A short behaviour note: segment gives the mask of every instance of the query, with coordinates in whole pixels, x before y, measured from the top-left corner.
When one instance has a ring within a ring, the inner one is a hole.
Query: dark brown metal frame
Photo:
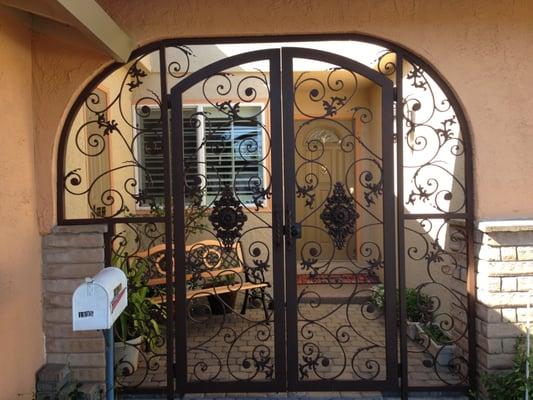
[[[168,46],[202,44],[256,42],[254,43],[300,41],[337,40],[355,40],[379,45],[387,48],[397,55],[396,77],[402,77],[402,59],[408,60],[422,67],[439,86],[447,97],[456,114],[460,125],[465,147],[465,171],[466,205],[464,213],[446,214],[444,218],[460,218],[466,220],[467,260],[468,264],[467,281],[469,362],[469,378],[470,388],[476,389],[476,359],[475,326],[476,281],[475,277],[473,232],[474,228],[474,209],[472,144],[469,125],[460,102],[448,84],[428,62],[397,44],[372,36],[348,33],[344,34],[297,35],[283,36],[263,36],[259,37],[249,36],[240,37],[168,39],[148,44],[137,49],[130,55],[130,60],[153,51],[160,50],[160,62],[165,62],[164,49]],[[68,114],[62,129],[59,144],[57,163],[57,225],[76,225],[100,223],[108,225],[110,232],[115,224],[121,223],[164,222],[167,229],[172,225],[171,216],[163,217],[79,219],[66,219],[65,214],[64,191],[64,168],[67,139],[78,109],[82,106],[85,99],[98,84],[111,73],[122,66],[122,63],[115,62],[107,66],[82,90]],[[465,391],[467,387],[409,387],[407,371],[407,352],[405,346],[406,325],[405,320],[406,311],[404,302],[400,300],[400,311],[401,321],[400,330],[401,352],[400,356],[401,386],[402,395],[406,396],[408,391],[426,391],[431,390],[448,391]],[[442,214],[433,214],[407,215],[397,212],[399,282],[400,293],[405,295],[405,264],[403,252],[404,242],[403,227],[406,219],[429,218],[443,218]],[[170,159],[168,127],[166,127],[164,142],[167,145],[165,151],[166,158],[164,172],[166,181],[170,183]],[[173,394],[174,373],[170,367],[167,370],[167,393],[170,399]],[[403,182],[398,179],[398,210],[402,210]],[[166,207],[170,206],[171,187],[168,183],[165,188]],[[402,98],[402,79],[395,79],[398,83],[396,88],[398,99]],[[172,242],[171,229],[166,230],[167,249],[171,249]],[[168,351],[167,364],[171,366],[174,362],[173,352]],[[162,93],[166,94],[166,80],[161,78]],[[402,107],[397,107],[397,121],[401,121]],[[172,325],[167,330],[167,338],[173,338]],[[399,147],[398,167],[402,165],[401,147]],[[110,249],[106,247],[106,259],[110,260]],[[167,305],[171,313],[173,304],[170,300]],[[403,126],[400,122],[397,126],[399,135]],[[163,105],[167,104],[167,96],[163,96]],[[250,387],[241,387],[243,391],[249,391]],[[254,385],[254,390],[261,389]],[[171,339],[167,344],[172,346]],[[167,281],[167,289],[171,288]],[[221,386],[220,390],[226,389]]]
[[[173,168],[174,189],[174,210],[184,210],[185,184],[184,174],[179,172],[184,169],[183,148],[183,137],[182,94],[197,83],[211,76],[233,67],[259,60],[268,60],[270,64],[270,98],[272,191],[272,213],[282,213],[283,209],[281,143],[281,114],[280,63],[279,51],[274,49],[257,51],[226,58],[203,68],[184,79],[171,89],[172,109],[172,147],[173,165],[181,168]],[[284,299],[283,262],[283,245],[275,239],[281,229],[280,220],[274,219],[272,224],[274,299],[274,308],[275,322],[274,327],[275,377],[272,382],[218,382],[211,385],[216,391],[242,392],[261,391],[285,391],[285,348]],[[178,393],[195,392],[206,392],[206,382],[187,382],[187,338],[186,327],[187,323],[186,312],[176,314],[175,322],[176,342],[176,389]],[[175,243],[175,265],[185,265],[185,238],[183,233],[184,217],[183,212],[176,212],[174,225]],[[176,268],[175,275],[176,310],[186,311],[185,275]]]
[[[351,382],[334,380],[326,381],[298,381],[298,325],[296,270],[296,249],[288,239],[286,243],[287,316],[288,355],[288,382],[290,390],[321,390],[325,387],[335,390],[367,390],[371,389],[392,390],[398,389],[397,372],[397,342],[394,291],[396,286],[395,269],[394,189],[393,140],[393,86],[391,81],[382,75],[364,65],[342,56],[317,50],[298,48],[282,48],[282,65],[283,111],[284,161],[286,208],[286,225],[290,226],[294,223],[290,216],[296,214],[296,203],[294,186],[295,174],[295,158],[293,149],[295,148],[294,119],[293,64],[295,58],[309,59],[325,62],[366,77],[382,89],[382,146],[384,190],[383,214],[384,218],[383,231],[385,268],[385,290],[386,308],[385,312],[386,326],[386,366],[387,376],[386,381],[355,381]]]

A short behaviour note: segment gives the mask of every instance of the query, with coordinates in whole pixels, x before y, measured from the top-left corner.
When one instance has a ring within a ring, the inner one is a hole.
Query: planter
[[[122,342],[115,342],[114,347],[114,360],[117,373],[121,376],[128,376],[133,374],[138,368],[139,355],[140,351],[139,348],[143,340],[142,336]]]
[[[409,338],[410,339],[414,341],[418,338],[419,330],[419,323],[417,322],[407,321],[407,335]]]
[[[209,304],[211,311],[213,315],[219,315],[228,314],[232,313],[235,308],[236,301],[237,295],[237,291],[233,292],[229,292],[216,295],[212,295],[208,297]]]
[[[455,350],[455,344],[440,344],[434,341],[424,330],[422,326],[419,322],[414,322],[408,321],[407,326],[407,334],[410,339],[418,342],[427,349],[426,351],[430,353],[436,361],[439,366],[447,367],[454,356]]]

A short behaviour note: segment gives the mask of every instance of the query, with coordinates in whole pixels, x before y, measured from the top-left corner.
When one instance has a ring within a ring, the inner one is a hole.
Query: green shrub
[[[429,324],[423,327],[424,332],[428,335],[429,339],[430,338],[436,343],[440,345],[446,344],[450,343],[450,339],[448,336],[442,329],[439,325],[433,324]]]
[[[426,322],[431,320],[431,316],[433,305],[431,297],[414,288],[406,288],[405,292],[406,312],[408,320],[414,322]],[[374,286],[371,301],[379,310],[383,310],[385,305],[385,292],[383,283],[378,285]],[[396,289],[396,296],[397,314],[399,314],[398,306],[399,302],[399,291]]]
[[[530,390],[528,391],[533,394],[533,374],[530,374],[529,380],[526,380],[525,373],[525,369],[527,356],[524,347],[524,338],[519,338],[515,346],[515,356],[512,370],[502,373],[486,373],[481,375],[481,382],[487,391],[489,400],[514,399],[524,399],[526,387]],[[530,355],[529,360],[530,368],[533,373],[533,356]]]
[[[162,312],[162,306],[154,303],[150,300],[149,295],[150,288],[146,285],[146,281],[150,268],[149,260],[134,257],[128,258],[125,252],[125,246],[120,246],[117,250],[113,252],[112,261],[112,265],[121,269],[125,274],[127,278],[128,290],[128,304],[126,308],[118,318],[114,325],[114,337],[116,342],[125,342],[141,335],[150,347],[155,344],[160,334],[160,329],[159,324],[153,315]]]

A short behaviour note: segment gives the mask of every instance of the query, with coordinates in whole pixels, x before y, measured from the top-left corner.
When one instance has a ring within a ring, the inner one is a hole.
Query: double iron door
[[[398,385],[397,334],[394,294],[396,285],[394,169],[393,148],[393,83],[370,68],[342,56],[305,48],[285,48],[256,51],[227,58],[196,71],[171,89],[174,233],[175,389],[184,392],[395,389]]]

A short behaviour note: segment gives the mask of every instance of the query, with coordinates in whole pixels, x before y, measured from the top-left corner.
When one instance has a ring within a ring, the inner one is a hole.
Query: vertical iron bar
[[[106,372],[106,400],[113,400],[115,392],[114,365],[114,328],[113,326],[109,329],[103,330],[103,334],[105,343]],[[104,241],[104,268],[110,266],[117,267],[119,266],[111,265],[112,253],[111,244],[111,240],[114,235],[115,229],[115,225],[110,223],[107,226],[107,232],[103,233]]]
[[[273,214],[272,227],[273,260],[272,264],[274,285],[273,293],[274,297],[274,323],[275,369],[275,379],[279,385],[279,390],[286,391],[286,380],[285,317],[285,310],[284,263],[283,241],[279,241],[279,232],[283,229],[281,216],[283,212],[283,163],[281,134],[282,130],[281,121],[281,76],[280,53],[277,52],[270,57],[270,111],[271,151],[272,189],[272,208]]]
[[[164,164],[164,199],[165,221],[165,260],[173,260],[172,231],[172,190],[171,167],[170,136],[168,120],[168,101],[166,67],[166,53],[165,48],[162,44],[159,49],[161,101],[162,141]],[[174,354],[174,340],[172,319],[175,318],[173,303],[172,266],[178,265],[167,261],[166,264],[167,271],[166,276],[166,306],[167,310],[166,319],[166,341],[167,385],[167,399],[170,400],[174,398],[174,371],[173,366]]]
[[[107,230],[108,231],[103,234],[104,240],[104,255],[105,265],[104,267],[108,266],[112,266],[116,267],[118,266],[111,265],[112,256],[111,241],[115,233],[115,225],[116,224],[110,223],[108,224],[107,225]]]
[[[403,196],[404,192],[403,181],[403,55],[396,52],[396,86],[397,90],[396,107],[396,124],[397,144],[396,157],[397,163],[396,167],[397,171],[397,213],[398,247],[397,251],[398,269],[399,302],[400,328],[400,365],[401,369],[400,374],[401,382],[400,380],[401,399],[408,399],[408,368],[406,306],[405,302],[406,282],[405,259],[405,229],[404,200]]]
[[[398,369],[397,342],[396,307],[395,297],[396,281],[396,241],[394,191],[394,153],[393,102],[394,98],[392,82],[387,79],[387,85],[382,85],[382,142],[383,186],[383,233],[384,255],[385,316],[386,320],[385,329],[387,377],[388,383],[397,386]]]
[[[477,279],[475,266],[474,239],[473,179],[472,151],[465,152],[465,191],[467,212],[466,229],[467,251],[467,298],[468,310],[467,314],[468,328],[468,368],[469,382],[471,389],[475,392],[478,386],[477,377],[477,356],[476,333],[476,318],[475,313],[477,298],[477,294],[476,289],[477,285],[476,280]],[[466,131],[467,124],[460,108],[456,112],[459,117],[462,135],[467,149],[471,149],[471,139],[468,133],[464,134],[463,127]]]
[[[174,277],[175,311],[174,315],[175,329],[175,376],[176,380],[175,389],[182,395],[185,391],[187,376],[187,357],[186,310],[185,275],[184,270],[179,268],[185,266],[185,238],[184,234],[185,220],[184,212],[185,206],[184,200],[185,190],[184,154],[183,149],[184,144],[183,131],[182,100],[181,93],[174,87],[171,93],[171,102],[172,130],[171,143],[173,168],[172,169],[173,192],[174,226]]]
[[[289,217],[295,210],[295,190],[294,186],[295,172],[295,159],[294,154],[295,150],[294,131],[294,111],[293,104],[294,100],[293,85],[293,60],[289,52],[281,48],[282,67],[283,109],[283,136],[284,158],[285,208],[285,225],[288,226],[291,222]],[[296,278],[296,253],[295,246],[287,246],[285,256],[286,290],[287,348],[287,378],[289,391],[295,390],[298,382],[298,338]]]

